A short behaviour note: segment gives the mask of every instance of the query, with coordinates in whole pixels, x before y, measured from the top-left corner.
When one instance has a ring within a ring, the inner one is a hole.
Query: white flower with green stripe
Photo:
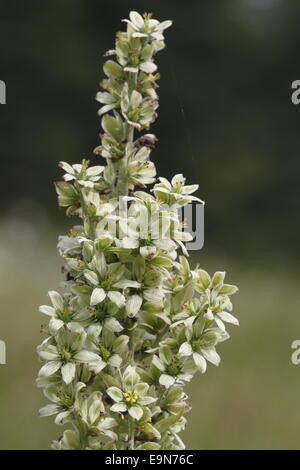
[[[114,386],[107,388],[107,394],[116,402],[109,408],[116,413],[127,413],[135,420],[140,420],[143,415],[143,407],[153,404],[157,399],[154,397],[146,395],[149,389],[149,384],[140,381],[140,377],[135,368],[136,367],[128,366],[125,370],[121,378],[121,382],[122,384],[120,388]]]
[[[56,339],[57,343],[53,345],[53,341],[51,337],[46,339],[38,348],[38,352],[40,359],[47,361],[42,367],[39,372],[39,377],[44,378],[50,377],[60,370],[64,384],[69,384],[75,379],[76,373],[76,366],[79,364],[86,364],[93,363],[100,359],[99,355],[84,348],[87,335],[82,326],[77,323],[70,323],[67,328],[61,328],[56,335]]]

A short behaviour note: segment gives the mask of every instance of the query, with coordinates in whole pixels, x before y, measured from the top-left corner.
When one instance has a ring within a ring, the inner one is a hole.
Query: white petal
[[[47,363],[40,369],[38,376],[39,374],[39,377],[43,377],[45,378],[50,376],[54,374],[58,371],[61,366],[61,362],[59,361],[51,361]]]
[[[120,292],[116,291],[109,291],[107,295],[108,297],[111,301],[112,302],[119,307],[119,308],[125,304],[125,297]]]
[[[141,407],[135,406],[130,408],[129,409],[128,411],[131,417],[137,420],[140,420],[143,415],[143,411]]]
[[[167,388],[168,388],[174,384],[175,382],[175,378],[171,376],[166,374],[162,374],[159,379],[159,383]]]
[[[222,320],[217,317],[215,319],[217,325],[221,330],[225,332],[226,330],[225,326]]]
[[[98,429],[100,430],[104,430],[109,429],[113,427],[117,424],[114,418],[109,418],[109,417],[107,418],[103,418],[97,426]]]
[[[108,363],[108,364],[114,367],[115,367],[119,368],[122,362],[122,358],[118,354],[114,354],[109,358]]]
[[[88,412],[89,418],[90,423],[95,423],[100,414],[102,406],[102,403],[100,399],[96,398],[90,407]]]
[[[41,359],[45,360],[49,360],[51,361],[59,359],[59,356],[57,348],[53,345],[49,345],[44,349],[42,349],[38,351],[38,353]]]
[[[158,29],[163,30],[164,30],[170,27],[173,23],[171,20],[166,20],[162,22],[161,22],[158,27]]]
[[[127,313],[130,317],[134,317],[139,311],[143,301],[142,297],[141,297],[138,295],[133,295],[129,297],[128,298],[126,304],[126,309]]]
[[[187,342],[186,342],[182,344],[179,349],[179,356],[188,356],[192,355],[193,351],[191,345]]]
[[[51,334],[55,335],[59,329],[63,327],[64,323],[63,321],[54,317],[52,317],[49,323],[49,330]]]
[[[152,73],[156,71],[157,69],[157,65],[150,61],[147,61],[140,64],[140,68],[143,72],[148,73]]]
[[[152,18],[148,21],[150,22],[148,23],[150,28],[152,29],[156,26],[160,24],[158,20]]]
[[[100,303],[105,299],[106,295],[105,291],[101,288],[95,288],[92,293],[90,301],[90,305],[93,306],[98,304],[99,303]]]
[[[76,334],[83,334],[84,332],[84,330],[82,326],[77,322],[69,322],[68,325],[68,329],[72,332]]]
[[[123,248],[132,249],[137,248],[139,245],[139,243],[137,239],[128,237],[124,237],[122,240],[122,246]]]
[[[126,387],[132,388],[137,384],[139,380],[139,376],[136,371],[136,367],[134,366],[128,365],[123,374],[123,382]]]
[[[98,360],[93,362],[90,362],[89,365],[89,370],[94,373],[97,374],[106,367],[107,364],[101,359]]]
[[[147,392],[149,388],[149,385],[147,383],[143,383],[143,382],[141,383],[137,383],[134,387],[134,391],[139,397],[143,397]]]
[[[113,317],[105,320],[105,322],[104,326],[108,329],[113,332],[119,332],[123,330],[123,328],[119,321]]]
[[[115,99],[110,93],[104,92],[98,92],[96,95],[95,100],[103,104],[111,104],[115,103]],[[89,176],[90,174],[89,170],[94,167],[92,167],[87,170],[86,174]]]
[[[206,361],[202,355],[198,353],[193,353],[193,358],[196,366],[198,370],[199,370],[203,373],[206,371],[207,365]]]
[[[92,284],[94,285],[98,285],[99,283],[98,277],[96,273],[95,272],[90,270],[86,270],[84,273],[85,278]]]
[[[139,404],[143,406],[149,405],[150,404],[156,401],[158,399],[153,397],[147,396],[145,397],[143,397],[139,399]]]
[[[130,67],[128,66],[124,68],[124,71],[127,72],[136,73],[138,72],[138,68],[136,67]]]
[[[153,257],[156,253],[157,250],[155,246],[145,246],[140,248],[140,253],[143,257],[144,258]]]
[[[142,95],[138,92],[135,90],[134,90],[131,95],[130,104],[131,102],[131,107],[134,109],[138,107],[142,102]]]
[[[223,321],[233,324],[238,326],[239,324],[239,320],[231,314],[227,312],[219,312],[218,315]]]
[[[66,384],[70,384],[74,378],[75,376],[76,367],[74,363],[66,363],[61,369],[62,377],[64,381]]]
[[[70,173],[72,175],[74,174],[74,170],[73,170],[72,166],[67,163],[63,161],[61,161],[60,160],[59,165],[62,169],[68,173]]]
[[[76,164],[72,165],[72,166],[76,172],[80,173],[82,169],[82,164]]]
[[[220,357],[214,349],[203,349],[201,351],[206,360],[217,366],[220,364]]]
[[[54,316],[56,315],[56,311],[54,307],[49,306],[45,305],[43,305],[39,307],[39,312],[49,316]]]
[[[97,341],[98,338],[102,330],[102,326],[98,324],[92,324],[94,325],[90,325],[87,330],[87,334],[88,338],[92,340],[93,341]]]
[[[132,34],[132,37],[135,38],[144,37],[148,37],[148,35],[144,33],[136,32]]]
[[[57,310],[63,310],[63,301],[62,297],[58,292],[54,291],[49,291],[48,294],[52,303],[53,307]]]
[[[165,371],[163,370],[165,369],[163,364],[160,360],[156,355],[154,355],[152,360],[152,364],[158,369],[161,371]]]
[[[113,285],[115,286],[113,287],[120,288],[140,288],[141,286],[141,284],[139,282],[131,280],[127,280],[126,279],[119,281]]]
[[[71,411],[67,410],[69,411],[65,411],[58,414],[55,419],[55,424],[58,425],[64,425],[66,422],[66,418],[71,415]]]
[[[79,362],[86,363],[95,361],[99,360],[99,356],[95,353],[87,350],[83,350],[79,352],[74,356],[74,359]]]
[[[97,114],[100,116],[103,114],[104,114],[108,112],[116,107],[116,104],[109,104],[105,105],[99,109]]]
[[[48,404],[40,409],[39,412],[39,416],[41,417],[45,417],[50,416],[55,414],[60,410],[60,406],[55,404]]]
[[[164,39],[164,36],[160,33],[158,32],[154,32],[150,35],[155,39],[161,41],[165,40]]]
[[[127,409],[126,405],[123,403],[114,403],[116,404],[112,405],[110,409],[115,412],[125,412]]]
[[[75,176],[69,174],[65,174],[63,177],[64,181],[69,182],[67,181],[71,181],[75,179]]]
[[[123,395],[122,391],[118,388],[114,386],[109,388],[108,388],[106,392],[115,402],[121,402],[123,399]]]
[[[103,172],[104,168],[103,166],[100,166],[96,165],[98,166],[93,166],[87,169],[86,173],[88,177],[100,175]]]
[[[129,17],[131,21],[135,26],[139,28],[143,28],[145,25],[143,17],[137,12],[135,11],[131,11],[129,15]]]

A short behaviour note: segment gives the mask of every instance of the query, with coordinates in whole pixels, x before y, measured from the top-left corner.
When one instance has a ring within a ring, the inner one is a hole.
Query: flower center
[[[111,356],[111,352],[104,346],[101,343],[98,348],[100,354],[103,359],[107,361],[110,357]]]
[[[177,358],[173,358],[169,365],[168,365],[166,369],[168,374],[172,376],[176,376],[176,375],[180,374],[181,370],[181,366],[180,363]]]
[[[134,391],[130,390],[123,394],[124,400],[127,404],[133,405],[138,401],[139,397]]]
[[[106,279],[101,282],[101,287],[106,291],[110,290],[111,285],[113,284],[114,280],[112,276],[108,276]]]
[[[58,395],[59,398],[63,404],[67,407],[71,407],[73,403],[73,399],[69,396],[62,392],[61,391]]]
[[[67,363],[72,357],[72,353],[64,347],[62,347],[61,350],[61,355],[62,359],[66,361]]]

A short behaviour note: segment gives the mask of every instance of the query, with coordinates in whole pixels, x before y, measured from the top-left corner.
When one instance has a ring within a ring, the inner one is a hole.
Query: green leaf
[[[152,45],[148,44],[142,49],[141,56],[140,56],[143,61],[149,61],[151,58],[153,54],[153,49]]]
[[[133,272],[135,277],[138,281],[141,280],[142,280],[145,270],[145,259],[140,255],[138,255],[135,259],[133,263]]]
[[[224,272],[219,271],[215,273],[212,280],[212,284],[214,287],[218,286],[223,283],[225,276],[226,273]]]
[[[201,269],[200,271],[199,269],[200,281],[201,283],[205,289],[209,287],[211,280],[209,275],[205,270]]]
[[[67,197],[72,199],[76,199],[77,197],[77,193],[73,185],[69,183],[62,181],[58,181],[60,182],[56,182],[55,185],[56,191],[59,196]]]
[[[119,117],[117,118],[107,114],[102,118],[101,124],[105,132],[115,139],[117,142],[121,142],[124,138],[125,133],[124,130],[124,124],[121,118]]]
[[[233,295],[234,294],[238,291],[238,287],[234,285],[224,284],[221,289],[220,288],[219,294]]]
[[[124,75],[124,74],[123,70],[121,66],[115,62],[111,60],[107,60],[109,61],[106,61],[103,67],[104,72],[108,77],[112,77],[118,79],[122,79]]]
[[[175,415],[168,416],[167,418],[162,419],[156,423],[155,424],[156,429],[161,433],[165,432],[166,431],[178,421],[184,413],[185,407],[184,405],[181,410]]]

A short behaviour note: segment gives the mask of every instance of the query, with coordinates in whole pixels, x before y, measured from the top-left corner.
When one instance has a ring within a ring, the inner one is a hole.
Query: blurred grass
[[[240,261],[233,262],[210,258],[200,252],[199,259],[208,270],[227,268],[229,274],[228,281],[240,285],[240,291],[234,300],[234,311],[240,319],[241,327],[231,327],[232,338],[219,346],[223,362],[219,368],[211,366],[205,375],[196,377],[187,388],[193,408],[188,417],[189,424],[183,436],[188,449],[294,449],[299,448],[298,431],[300,426],[299,403],[299,371],[290,361],[292,340],[300,338],[300,317],[295,308],[298,298],[299,276],[290,271],[264,270],[261,266],[254,267]],[[41,341],[40,328],[43,318],[37,311],[38,305],[46,302],[46,291],[57,287],[60,279],[60,261],[55,249],[57,229],[50,229],[50,222],[43,219],[41,227],[37,227],[29,221],[12,219],[0,225],[0,295],[1,299],[0,338],[7,343],[7,365],[0,365],[0,449],[47,449],[51,440],[59,435],[61,430],[54,425],[51,418],[39,419],[36,412],[46,401],[35,385],[35,379],[39,365],[36,356],[35,346]]]

